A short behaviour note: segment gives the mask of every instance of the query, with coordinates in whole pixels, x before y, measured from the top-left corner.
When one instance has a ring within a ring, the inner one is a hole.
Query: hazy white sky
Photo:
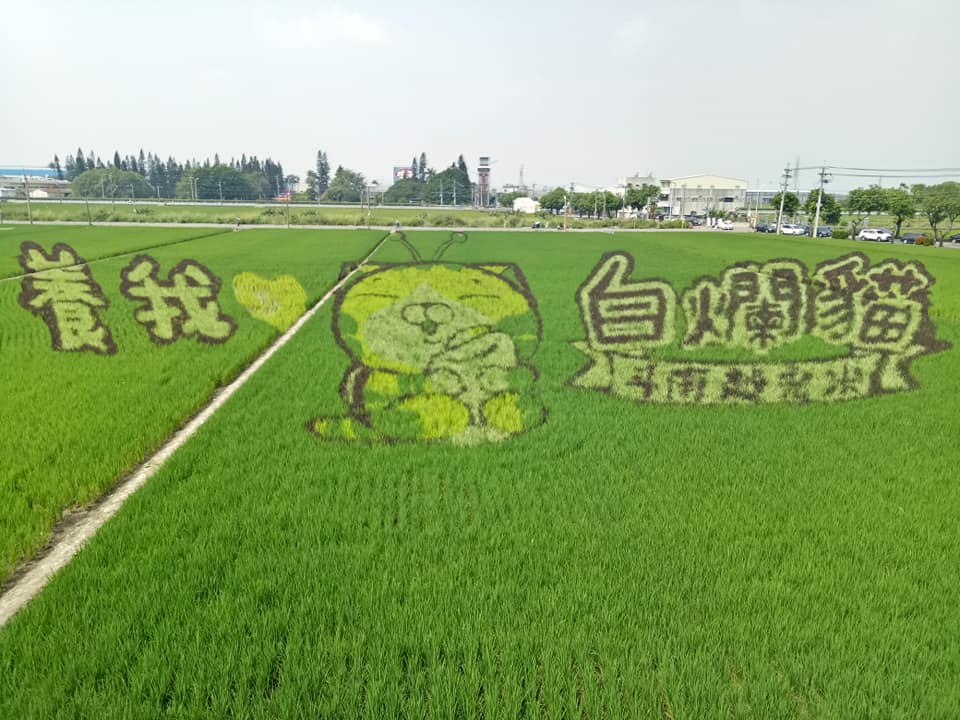
[[[959,1],[955,0],[674,0],[514,2],[294,0],[47,1],[34,2],[4,2],[0,24],[0,67],[4,67],[0,127],[0,165],[38,165],[81,148],[107,158],[144,149],[183,159],[252,153],[281,161],[286,171],[303,176],[322,147],[333,165],[344,164],[382,181],[422,150],[438,169],[464,154],[473,174],[480,154],[493,157],[493,185],[517,181],[521,164],[527,183],[607,185],[637,171],[663,177],[709,172],[744,178],[753,186],[773,187],[785,162],[892,168],[960,167]],[[838,178],[837,187],[862,184]]]

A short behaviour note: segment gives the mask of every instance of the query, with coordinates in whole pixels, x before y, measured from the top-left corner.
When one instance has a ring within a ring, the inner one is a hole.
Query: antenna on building
[[[526,187],[524,181],[524,167],[521,163],[519,175],[519,187],[521,191],[525,191]]]

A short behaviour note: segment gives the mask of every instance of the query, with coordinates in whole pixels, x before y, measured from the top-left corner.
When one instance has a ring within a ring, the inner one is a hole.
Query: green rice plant
[[[101,252],[112,254],[150,241],[155,244],[132,259],[129,254],[109,257],[70,271],[46,271],[22,280],[0,280],[0,459],[0,576],[4,577],[46,541],[51,527],[65,510],[94,501],[166,439],[188,417],[206,403],[217,388],[229,382],[279,333],[336,281],[342,261],[367,254],[383,232],[273,231],[233,233],[186,241],[184,230],[132,228],[126,241],[120,228],[19,228],[13,242],[3,236],[5,252],[20,252],[16,241],[33,242],[37,261],[59,241],[97,256],[97,233],[103,234]],[[84,303],[42,304],[53,293],[70,293]],[[182,267],[183,288],[194,295],[172,295],[179,280],[167,282]],[[133,276],[148,270],[156,263],[157,275]],[[1,260],[8,266],[18,262],[5,253]],[[207,311],[214,306],[220,313],[212,318]],[[61,250],[59,257],[76,257]]]
[[[745,261],[761,265],[791,257],[810,269],[849,252],[834,240],[731,233],[484,233],[448,249],[442,259],[458,265],[513,264],[522,271],[542,324],[542,338],[531,358],[547,421],[499,443],[331,442],[306,429],[310,419],[343,412],[342,382],[354,360],[336,340],[337,308],[328,304],[209,421],[0,635],[0,717],[516,717],[520,718],[879,717],[951,718],[960,704],[960,617],[955,590],[960,585],[956,431],[960,375],[960,255],[946,249],[863,244],[872,268],[888,259],[922,263],[931,277],[929,317],[951,349],[914,359],[915,389],[844,402],[692,405],[644,403],[569,386],[584,363],[576,344],[587,338],[577,292],[607,255],[629,254],[637,282],[662,281],[679,295]],[[824,347],[813,341],[770,349],[766,360],[817,357]],[[450,235],[425,231],[407,236],[422,257],[432,257]],[[756,354],[743,347],[698,349],[704,362],[738,361]],[[410,263],[409,249],[387,242],[375,255],[375,263]],[[682,353],[687,329],[680,323],[671,352]]]
[[[0,279],[21,274],[25,271],[18,261],[20,246],[24,241],[36,239],[51,246],[58,242],[67,242],[87,261],[132,253],[141,250],[217,236],[225,231],[215,228],[165,228],[143,227],[65,227],[49,225],[24,226],[24,225],[7,226],[0,236]]]

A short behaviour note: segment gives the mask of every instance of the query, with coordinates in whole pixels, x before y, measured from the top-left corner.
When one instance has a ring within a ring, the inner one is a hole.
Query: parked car
[[[857,239],[881,242],[890,242],[893,237],[892,233],[882,228],[865,228],[860,231],[857,236]]]
[[[717,226],[718,229],[728,231],[726,230],[732,231],[734,228],[733,222],[729,220],[726,219],[718,221]]]
[[[916,244],[919,238],[923,238],[925,243],[926,236],[924,233],[916,232],[906,232],[901,235],[900,242],[907,244]]]
[[[804,224],[798,225],[801,229],[801,234],[805,236],[811,236],[811,230],[810,226]]]
[[[832,237],[833,232],[832,227],[828,226],[817,226],[816,231],[816,237]]]
[[[687,215],[689,216],[684,216],[684,220],[691,226],[702,226],[704,222],[703,218],[696,215]]]
[[[788,223],[781,223],[780,234],[787,235],[792,235],[799,236],[804,234],[803,227],[799,225]]]
[[[770,232],[768,223],[757,223],[754,228],[754,232],[765,233]],[[774,230],[775,232],[775,227]]]
[[[946,241],[954,243],[960,243],[960,233],[956,233],[946,238]]]

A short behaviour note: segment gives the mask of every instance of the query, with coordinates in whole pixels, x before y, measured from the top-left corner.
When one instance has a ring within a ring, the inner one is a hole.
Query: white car
[[[721,230],[726,230],[731,231],[735,228],[731,220],[722,220],[717,223],[717,228]]]
[[[857,239],[862,240],[867,240],[881,242],[892,242],[893,234],[886,230],[881,228],[865,228],[860,231],[857,236]]]
[[[781,225],[780,234],[787,235],[795,235],[799,236],[804,234],[804,229],[799,225],[788,223],[782,223]]]

